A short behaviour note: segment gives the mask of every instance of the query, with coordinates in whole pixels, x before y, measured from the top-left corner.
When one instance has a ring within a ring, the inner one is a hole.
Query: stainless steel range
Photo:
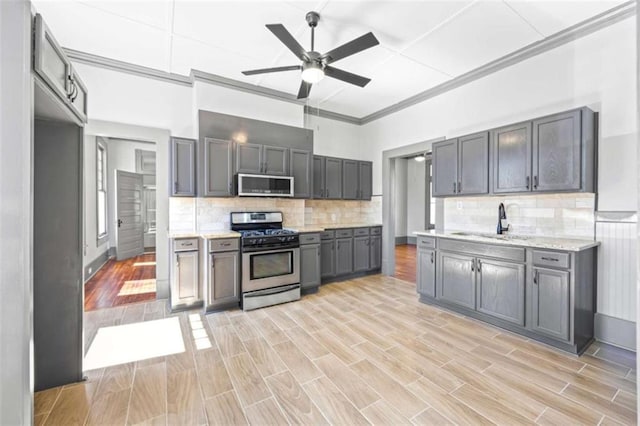
[[[232,212],[231,217],[231,229],[242,234],[241,242],[242,264],[242,305],[244,311],[300,299],[300,269],[299,236],[298,232],[282,228],[283,216],[281,212]]]

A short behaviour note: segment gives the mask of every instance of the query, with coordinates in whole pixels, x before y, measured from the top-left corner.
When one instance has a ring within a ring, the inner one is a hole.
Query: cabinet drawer
[[[196,238],[189,238],[187,239],[178,239],[174,240],[174,251],[198,250],[198,239]]]
[[[340,230],[336,230],[335,233],[336,238],[345,238],[352,237],[353,235],[353,230],[351,229],[338,229]]]
[[[434,248],[436,247],[436,243],[435,238],[420,236],[417,238],[417,242],[418,248]]]
[[[441,239],[439,243],[439,249],[465,253],[473,255],[493,257],[503,260],[510,260],[518,262],[525,262],[525,250],[522,248],[511,247],[492,245],[483,243],[465,242],[457,241],[446,239]]]
[[[541,266],[553,267],[558,268],[570,268],[570,254],[550,251],[533,250],[533,261],[534,265]]]
[[[369,229],[371,230],[370,231],[371,235],[381,235],[382,231],[382,228],[380,227],[373,227]]]
[[[319,244],[321,239],[319,233],[307,233],[309,234],[304,234],[300,235],[300,243],[301,245],[312,244]]]
[[[209,239],[209,251],[211,252],[226,251],[239,250],[239,238],[230,238],[228,239]]]
[[[331,231],[325,231],[320,234],[321,235],[321,239],[324,240],[334,239],[335,238],[335,234],[333,230],[329,230]]]
[[[353,231],[353,235],[356,236],[368,236],[369,234],[369,228],[355,228]]]

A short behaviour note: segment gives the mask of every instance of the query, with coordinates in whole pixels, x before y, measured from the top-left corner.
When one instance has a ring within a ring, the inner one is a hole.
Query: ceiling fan
[[[371,79],[332,67],[330,64],[379,44],[372,32],[366,34],[342,45],[322,55],[314,50],[314,32],[320,18],[319,13],[311,11],[306,14],[306,20],[311,30],[311,51],[306,51],[282,24],[269,24],[265,26],[302,61],[302,65],[296,65],[243,71],[243,75],[249,75],[296,70],[302,70],[302,81],[296,98],[301,99],[308,97],[313,83],[319,82],[325,75],[342,81],[362,87],[367,86]]]

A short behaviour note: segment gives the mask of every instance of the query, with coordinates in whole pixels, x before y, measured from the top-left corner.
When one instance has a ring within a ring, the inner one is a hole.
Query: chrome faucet
[[[509,229],[509,225],[503,225],[502,221],[507,219],[506,214],[505,208],[503,203],[500,203],[498,209],[498,215],[497,234],[503,234],[503,233],[508,231]]]

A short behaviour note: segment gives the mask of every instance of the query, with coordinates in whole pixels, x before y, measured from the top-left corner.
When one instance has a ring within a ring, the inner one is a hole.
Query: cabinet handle
[[[475,271],[475,259],[473,259],[471,265],[471,271]]]
[[[537,189],[538,185],[538,176],[536,176],[538,175],[534,176],[534,189]]]
[[[530,178],[528,175],[526,178],[526,189],[530,189]]]
[[[326,197],[328,198],[330,193],[329,189],[326,189]]]
[[[462,192],[461,191],[461,181],[458,181],[457,190],[458,193]]]
[[[174,193],[177,193],[178,191],[178,182],[176,182],[178,181],[174,182]]]
[[[215,256],[212,254],[210,258],[211,262],[211,268],[212,270],[215,269]]]
[[[229,194],[232,194],[232,183],[229,183]]]
[[[430,260],[433,265],[434,261],[434,252],[431,252],[430,259]]]
[[[226,247],[230,246],[232,244],[229,242],[224,242],[220,244],[221,246]]]
[[[480,259],[478,259],[477,262],[477,271],[480,272],[481,272],[481,270],[482,264]]]
[[[533,282],[536,286],[538,283],[538,271],[536,271],[534,273]]]
[[[183,246],[187,246],[189,247],[193,245],[193,243],[191,242],[187,242],[189,243],[182,243]]]
[[[454,182],[453,185],[453,192],[456,193],[456,182]]]
[[[549,261],[558,262],[559,260],[558,258],[542,257],[541,258],[542,260]]]

